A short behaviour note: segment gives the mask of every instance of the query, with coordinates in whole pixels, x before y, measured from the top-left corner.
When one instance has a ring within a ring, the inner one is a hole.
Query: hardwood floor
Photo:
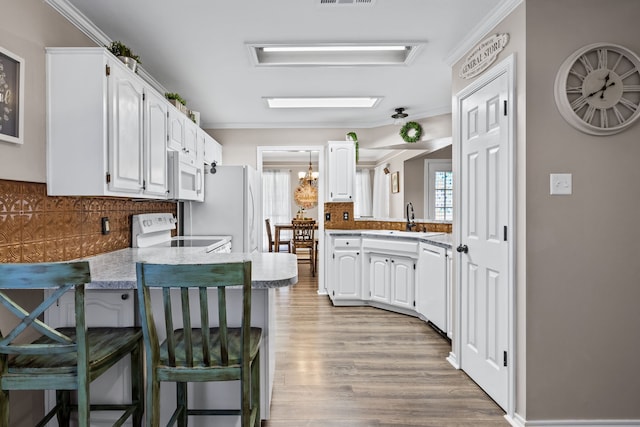
[[[450,349],[450,344],[423,322],[416,318],[369,307],[333,307],[327,296],[317,295],[317,280],[310,275],[308,266],[300,264],[299,281],[294,287],[276,289],[277,325],[277,344],[276,373],[270,419],[263,427],[334,427],[395,426],[508,426],[504,413],[482,390],[461,371],[453,368],[445,359]]]

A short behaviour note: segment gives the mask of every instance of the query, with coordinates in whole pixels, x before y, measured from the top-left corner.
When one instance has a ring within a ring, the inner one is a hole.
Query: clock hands
[[[608,73],[604,80],[604,84],[603,84],[602,88],[587,95],[587,97],[591,97],[599,93],[600,93],[600,99],[604,99],[604,93],[606,90],[608,88],[615,85],[615,82],[608,83],[610,79],[610,73]]]

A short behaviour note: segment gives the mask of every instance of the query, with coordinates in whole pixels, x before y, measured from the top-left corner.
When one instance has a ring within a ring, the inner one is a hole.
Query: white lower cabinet
[[[356,301],[362,298],[361,287],[361,259],[360,238],[331,238],[330,268],[329,294],[333,302],[348,300]]]
[[[134,326],[135,320],[135,305],[134,290],[85,290],[85,307],[87,327],[103,326],[112,327],[123,327]],[[91,403],[127,403],[131,400],[130,363],[129,358],[125,358],[90,384]],[[66,327],[75,325],[75,309],[73,293],[68,293],[59,300],[59,304],[52,307],[44,313],[46,322],[55,327]],[[91,413],[91,426],[112,426],[122,414],[118,411],[110,413],[105,411],[96,411]],[[45,410],[49,411],[55,404],[55,391],[45,391]],[[123,425],[130,426],[131,420]],[[72,425],[77,425],[73,419]]]
[[[448,303],[447,274],[447,264],[446,249],[438,246],[420,243],[420,254],[418,264],[418,285],[416,288],[417,299],[416,308],[417,312],[424,317],[442,331],[447,332],[449,314]]]
[[[369,271],[368,278],[369,296],[369,300],[386,304],[391,303],[390,270],[389,257],[385,255],[375,254],[368,254]]]
[[[430,322],[451,338],[451,289],[452,285],[450,249],[410,238],[401,239],[380,237],[363,233],[361,236],[347,236],[327,232],[325,241],[329,243],[325,252],[328,260],[326,265],[327,291],[334,305],[370,305],[419,317]]]
[[[391,304],[396,307],[412,310],[415,308],[414,292],[415,290],[415,282],[416,260],[406,257],[400,257],[394,256],[390,258],[391,263],[390,274]]]
[[[368,282],[369,286],[369,297],[370,301],[387,304],[395,308],[414,310],[415,264],[415,260],[408,257],[374,253],[368,254],[369,266]]]

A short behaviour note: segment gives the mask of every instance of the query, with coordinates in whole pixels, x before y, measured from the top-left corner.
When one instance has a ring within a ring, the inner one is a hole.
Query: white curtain
[[[274,231],[273,226],[279,223],[289,223],[292,217],[291,210],[291,197],[292,193],[291,189],[290,174],[290,170],[270,169],[265,169],[262,173],[262,181],[263,185],[262,192],[263,216],[265,219],[269,219],[272,227],[272,236]],[[268,242],[265,237],[263,250],[268,250]],[[283,231],[280,238],[288,238],[285,233],[288,233]]]
[[[361,217],[372,217],[372,194],[371,171],[370,169],[358,169],[356,172],[356,179],[355,184],[356,184],[354,208],[354,215],[356,218]]]
[[[373,196],[372,211],[373,218],[389,218],[390,208],[390,175],[383,172],[387,164],[377,166],[374,170]]]

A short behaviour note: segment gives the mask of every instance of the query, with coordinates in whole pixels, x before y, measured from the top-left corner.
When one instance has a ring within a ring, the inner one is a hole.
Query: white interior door
[[[509,94],[509,77],[505,72],[488,81],[476,90],[460,100],[460,142],[461,170],[456,185],[460,185],[460,241],[459,252],[461,327],[460,367],[472,378],[503,408],[507,407],[509,388],[509,377],[507,367],[509,340],[509,245],[507,238],[510,205],[509,140],[510,136],[506,102]]]

